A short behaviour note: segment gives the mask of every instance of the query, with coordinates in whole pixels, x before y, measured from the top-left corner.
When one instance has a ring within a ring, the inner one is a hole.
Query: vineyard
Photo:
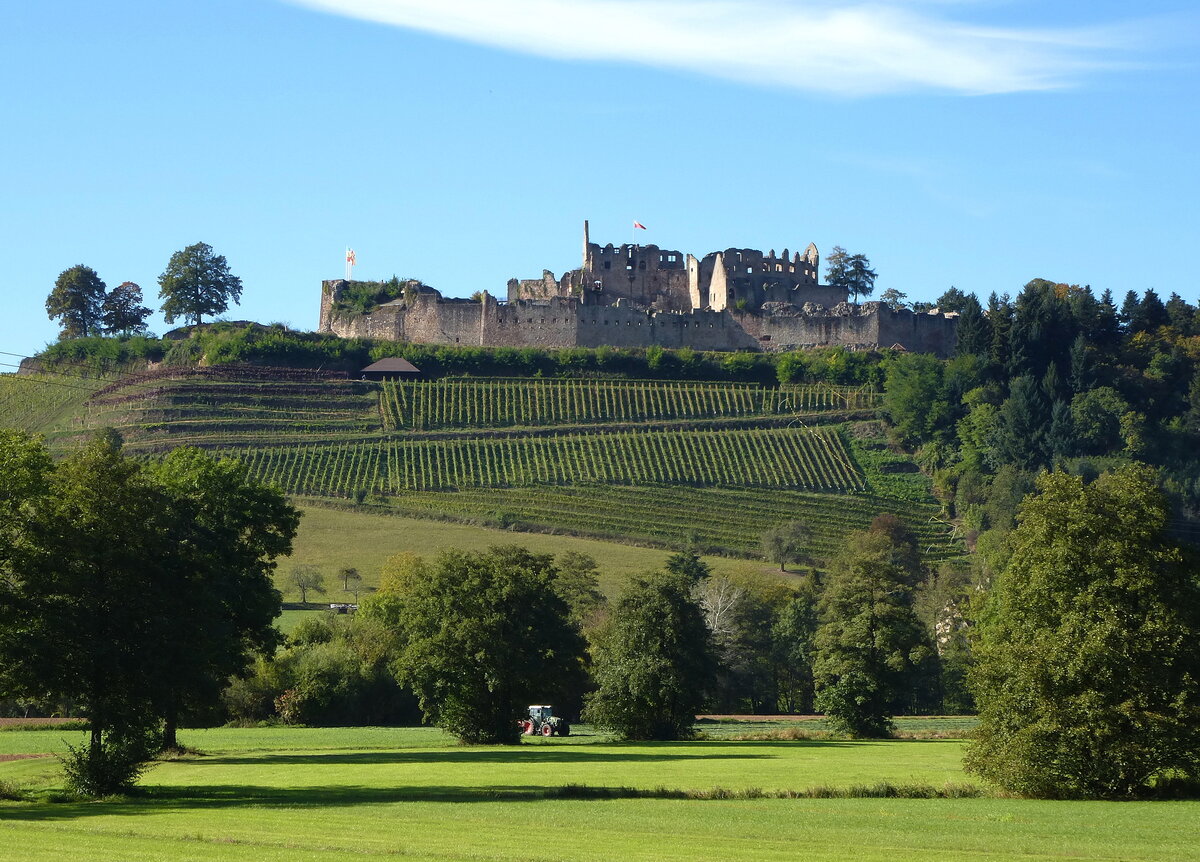
[[[657,381],[539,380],[512,381],[445,380],[430,382],[383,382],[380,394],[380,408],[384,429],[396,431],[470,427],[524,427],[683,419],[703,420],[724,417],[764,417],[835,411],[871,410],[877,407],[879,396],[874,390],[826,385],[803,385],[774,388],[724,383],[676,383]]]
[[[963,550],[947,525],[938,520],[938,506],[926,503],[904,503],[872,495],[833,495],[784,490],[736,489],[654,485],[634,486],[594,486],[473,489],[455,492],[407,492],[388,501],[388,508],[404,514],[475,523],[494,527],[557,531],[671,547],[688,540],[714,552],[751,556],[759,553],[759,536],[773,525],[799,519],[812,529],[810,553],[821,558],[835,551],[846,532],[865,529],[881,510],[899,514],[915,529],[923,552],[933,560],[960,555]]]
[[[246,462],[256,475],[296,494],[351,497],[357,490],[391,495],[404,491],[542,485],[665,483],[701,486],[748,486],[770,488],[803,488],[836,492],[863,490],[864,483],[836,431],[821,429],[754,429],[750,430],[625,433],[398,442],[387,441],[326,446],[255,448],[225,452]]]
[[[937,518],[927,479],[907,457],[892,452],[873,418],[881,396],[871,389],[820,385],[765,386],[725,382],[471,378],[375,383],[299,369],[217,367],[115,372],[108,380],[72,381],[55,376],[0,377],[0,426],[42,431],[60,448],[96,428],[116,427],[130,452],[152,457],[180,445],[195,445],[244,460],[255,475],[297,495],[326,500],[352,500],[412,515],[670,545],[692,538],[717,551],[754,555],[761,532],[783,521],[801,519],[811,526],[813,555],[829,554],[847,531],[864,528],[882,510],[903,515],[935,558],[962,552]]]
[[[33,374],[29,375],[1,374],[0,379],[0,428],[20,429],[42,433],[50,431],[61,425],[79,427],[82,423],[80,412],[85,401],[104,381],[78,376]]]

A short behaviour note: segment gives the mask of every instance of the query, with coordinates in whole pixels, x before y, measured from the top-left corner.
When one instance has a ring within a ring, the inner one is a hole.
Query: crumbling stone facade
[[[894,310],[881,303],[848,304],[845,291],[818,283],[819,255],[814,245],[794,255],[733,248],[700,257],[652,246],[591,244],[585,221],[582,267],[557,278],[547,269],[540,279],[509,280],[506,301],[483,292],[480,300],[446,298],[429,287],[380,306],[367,314],[350,315],[337,312],[336,301],[350,283],[343,280],[323,281],[319,330],[347,337],[365,337],[424,343],[553,348],[610,346],[690,348],[701,350],[783,350],[838,345],[861,349],[896,347],[948,357],[957,344],[955,315]]]

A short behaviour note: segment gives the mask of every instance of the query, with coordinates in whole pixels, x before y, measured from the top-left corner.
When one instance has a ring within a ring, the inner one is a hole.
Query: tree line
[[[45,305],[49,317],[60,324],[60,340],[97,336],[128,336],[145,333],[151,309],[143,305],[143,294],[139,284],[126,280],[110,291],[94,268],[79,264],[64,270],[58,277]],[[199,325],[205,315],[212,316],[226,311],[230,301],[239,302],[242,291],[242,281],[231,272],[224,256],[218,255],[206,243],[196,243],[174,253],[159,278],[159,296],[163,301],[161,310],[168,324],[180,317]]]

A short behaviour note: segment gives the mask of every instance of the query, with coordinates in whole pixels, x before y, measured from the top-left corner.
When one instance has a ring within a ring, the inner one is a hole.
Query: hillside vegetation
[[[40,431],[60,449],[105,426],[121,432],[129,451],[153,457],[181,445],[195,445],[246,461],[255,475],[316,503],[339,501],[360,511],[386,512],[511,529],[559,532],[668,547],[692,543],[711,552],[754,556],[763,531],[785,521],[802,520],[812,527],[810,557],[825,557],[846,532],[864,529],[881,510],[899,514],[913,525],[931,556],[941,558],[962,552],[946,526],[938,521],[928,483],[907,458],[862,435],[882,396],[871,386],[821,383],[766,385],[745,382],[598,378],[444,378],[414,382],[358,382],[336,372],[252,366],[168,367],[139,372],[109,366],[100,380],[69,376],[81,366],[73,359],[48,375],[6,379],[0,391],[0,424]]]

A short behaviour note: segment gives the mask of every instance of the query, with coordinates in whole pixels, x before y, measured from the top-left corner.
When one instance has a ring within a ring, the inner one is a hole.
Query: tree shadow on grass
[[[208,756],[197,762],[206,764],[237,765],[301,764],[305,765],[432,764],[516,764],[563,763],[595,764],[606,763],[638,763],[724,759],[735,760],[769,758],[770,754],[745,751],[755,743],[737,743],[741,751],[736,753],[674,753],[665,748],[658,751],[608,751],[601,753],[579,746],[531,746],[500,749],[495,748],[423,750],[403,750],[338,752],[305,752],[253,755]],[[637,747],[645,750],[646,744]],[[714,744],[704,743],[706,748]],[[726,747],[718,743],[714,746]]]
[[[0,824],[10,821],[32,822],[66,820],[96,816],[158,814],[183,811],[213,810],[249,806],[257,808],[332,808],[371,804],[427,802],[528,802],[548,799],[548,788],[534,785],[500,785],[473,787],[426,785],[413,786],[373,787],[337,785],[288,788],[254,785],[141,786],[131,796],[102,800],[53,803],[40,803],[0,808]]]
[[[681,799],[684,791],[662,788],[658,789],[596,786],[572,793],[573,785],[490,785],[473,787],[438,785],[379,787],[332,785],[286,788],[256,785],[141,786],[131,796],[92,801],[52,802],[0,807],[0,822],[54,822],[101,816],[133,816],[205,811],[244,807],[248,808],[327,809],[373,804],[422,803],[504,803],[560,800],[638,799]]]

